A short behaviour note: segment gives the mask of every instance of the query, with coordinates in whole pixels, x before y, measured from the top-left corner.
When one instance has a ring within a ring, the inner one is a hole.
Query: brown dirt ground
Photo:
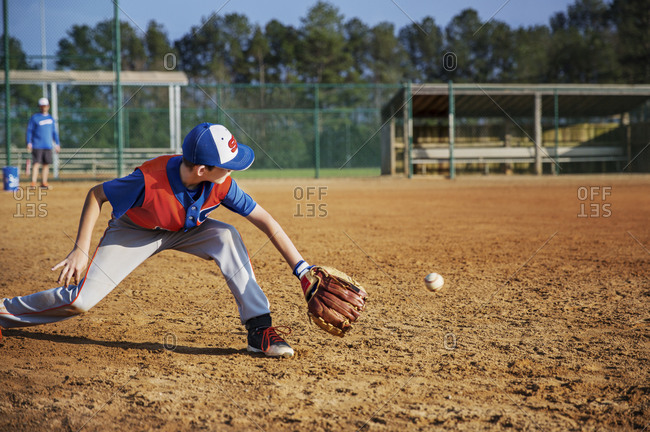
[[[404,179],[246,180],[239,183],[277,218],[310,263],[334,265],[363,282],[370,295],[368,310],[350,335],[333,339],[308,322],[298,283],[273,246],[248,222],[222,208],[212,215],[240,228],[248,247],[260,282],[271,301],[275,324],[290,325],[294,332],[287,338],[297,352],[293,359],[269,359],[248,354],[233,300],[216,265],[171,251],[149,259],[91,311],[80,317],[46,326],[6,330],[0,348],[0,430],[165,430],[338,430],[523,429],[558,430],[647,429],[650,422],[650,264],[650,175],[633,176],[495,177],[462,177],[454,181],[426,178]],[[4,225],[0,244],[1,296],[23,295],[54,286],[56,275],[48,270],[70,251],[84,197],[91,184],[67,182],[41,197],[21,197],[8,192],[0,193],[0,219]],[[438,293],[427,292],[421,279],[434,270],[445,276],[446,286]],[[326,196],[295,199],[294,188],[326,186]],[[111,212],[107,205],[96,228],[95,245]],[[578,194],[591,189],[612,194],[581,200]],[[315,204],[316,217],[306,216]]]

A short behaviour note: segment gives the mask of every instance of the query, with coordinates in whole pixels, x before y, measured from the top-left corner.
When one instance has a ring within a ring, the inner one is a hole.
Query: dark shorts
[[[51,165],[53,160],[52,153],[52,149],[32,149],[32,157],[33,155],[32,162],[37,163],[45,165]]]

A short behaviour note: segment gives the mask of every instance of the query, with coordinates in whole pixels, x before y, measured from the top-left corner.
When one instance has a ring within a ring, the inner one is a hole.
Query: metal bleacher
[[[62,148],[58,156],[58,166],[59,176],[64,178],[67,176],[78,177],[116,176],[118,166],[118,155],[116,149],[77,148]],[[130,148],[122,150],[123,173],[128,173],[144,162],[160,155],[174,153],[168,148]],[[12,148],[12,154],[11,165],[24,169],[26,161],[32,157],[26,148]],[[4,152],[0,156],[0,164],[6,167],[8,161]],[[51,168],[55,168],[56,161]]]

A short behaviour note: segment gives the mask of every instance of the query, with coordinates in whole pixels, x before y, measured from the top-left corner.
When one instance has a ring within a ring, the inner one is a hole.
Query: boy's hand
[[[81,278],[82,273],[86,267],[88,260],[88,254],[81,250],[82,249],[74,248],[66,258],[51,269],[53,271],[63,267],[63,268],[57,281],[59,283],[63,283],[66,288],[72,279],[76,285]]]

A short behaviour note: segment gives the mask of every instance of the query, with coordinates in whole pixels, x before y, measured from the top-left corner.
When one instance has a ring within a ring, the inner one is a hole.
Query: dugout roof
[[[453,85],[456,117],[500,117],[505,115],[513,117],[532,117],[534,113],[534,96],[540,93],[542,102],[542,111],[546,117],[554,114],[554,95],[557,90],[560,117],[604,117],[632,111],[650,100],[650,85],[586,85],[564,84],[486,84],[467,83]],[[449,84],[412,84],[411,89],[412,114],[414,118],[445,117],[449,115]],[[383,108],[382,115],[385,119],[392,117],[406,105],[405,91],[400,89]]]
[[[58,119],[58,94],[57,85],[97,85],[112,86],[116,85],[116,75],[114,71],[76,71],[64,70],[60,71],[38,70],[9,70],[9,80],[11,85],[22,84],[39,85],[48,84],[50,88],[51,112],[54,118]],[[120,86],[163,86],[168,87],[169,101],[169,115],[170,149],[175,152],[179,151],[181,141],[181,112],[180,87],[188,85],[188,78],[184,72],[174,71],[122,71],[120,75]],[[5,72],[0,71],[0,81],[5,81]],[[58,176],[58,167],[55,163],[55,177]],[[118,175],[123,167],[118,166]],[[121,115],[117,117],[120,123]]]
[[[73,71],[65,70],[61,71],[35,70],[11,70],[9,74],[10,84],[37,84],[48,83],[78,85],[111,85],[115,84],[115,71]],[[135,86],[139,85],[146,86],[188,85],[188,78],[184,72],[176,71],[122,71],[120,74],[120,84],[126,86]],[[0,71],[0,81],[5,81],[4,71]]]

